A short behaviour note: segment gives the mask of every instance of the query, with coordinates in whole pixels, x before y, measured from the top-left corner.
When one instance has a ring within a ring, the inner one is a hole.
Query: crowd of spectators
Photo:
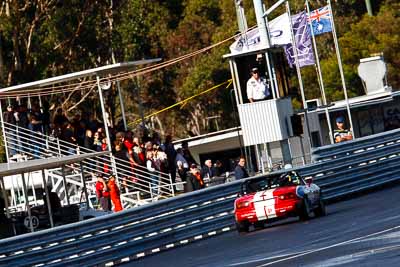
[[[222,169],[221,162],[217,161],[214,166],[210,159],[206,160],[202,169],[189,151],[187,142],[183,142],[181,148],[175,149],[171,135],[166,135],[164,143],[156,132],[149,136],[147,131],[142,129],[135,134],[131,131],[124,131],[123,124],[116,127],[109,127],[112,148],[109,148],[103,123],[97,120],[93,114],[87,113],[78,113],[69,119],[60,107],[52,111],[46,102],[42,107],[34,103],[29,110],[25,104],[15,106],[9,105],[3,115],[4,120],[11,131],[11,135],[17,135],[13,131],[13,126],[19,126],[18,138],[30,140],[32,134],[37,136],[48,135],[50,140],[60,139],[71,144],[68,149],[68,154],[75,154],[78,147],[96,151],[106,151],[111,150],[116,159],[117,169],[126,168],[129,164],[128,171],[123,174],[122,187],[127,190],[127,181],[136,182],[139,177],[134,174],[136,169],[146,170],[150,175],[153,193],[156,193],[160,173],[169,173],[173,184],[176,183],[177,174],[184,183],[184,191],[188,192],[205,187],[204,180],[222,175]],[[35,158],[39,158],[40,142],[33,144],[31,148],[20,146],[16,142],[12,142],[10,149],[10,156],[30,150],[29,154]],[[106,164],[101,167],[105,173],[112,174],[111,167]],[[20,129],[30,129],[30,133],[25,133]]]

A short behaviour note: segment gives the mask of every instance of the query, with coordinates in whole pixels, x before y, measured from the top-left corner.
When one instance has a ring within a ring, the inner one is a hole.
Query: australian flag
[[[331,18],[331,11],[329,7],[330,6],[326,6],[315,10],[311,12],[308,19],[311,21],[311,25],[313,30],[314,35],[318,35],[323,33],[330,32],[332,31]]]
[[[301,67],[315,64],[314,53],[313,53],[311,36],[309,28],[307,26],[307,15],[305,11],[298,14],[292,16],[291,20],[292,22],[294,36],[296,43],[297,56],[299,61],[299,66]],[[294,50],[292,44],[289,44],[284,47],[285,51],[286,57],[291,68],[295,64],[296,58]]]

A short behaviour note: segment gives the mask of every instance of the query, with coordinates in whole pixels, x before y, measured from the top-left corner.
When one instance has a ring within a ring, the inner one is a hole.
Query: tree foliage
[[[237,31],[235,0],[128,0],[124,1],[108,0],[67,0],[63,1],[49,0],[19,1],[3,0],[0,7],[0,86],[3,87],[32,81],[113,63],[151,58],[171,59],[193,52],[230,37]],[[399,45],[400,6],[395,0],[373,1],[374,16],[367,16],[364,1],[345,0],[332,2],[347,86],[351,97],[362,93],[362,83],[357,74],[358,59],[382,52],[387,63],[389,84],[398,89],[400,81],[397,70],[400,66]],[[207,52],[158,71],[125,81],[121,84],[129,123],[134,128],[140,116],[138,101],[140,97],[144,114],[149,114],[204,91],[231,78],[228,63],[222,56],[228,52],[229,42]],[[163,134],[170,133],[178,137],[203,134],[213,130],[236,126],[233,118],[230,88],[222,87],[192,100],[186,104],[157,115],[146,121],[147,125]],[[330,101],[344,98],[331,34],[326,34],[317,38],[326,93]],[[54,96],[48,101],[55,101],[69,111],[71,116],[78,109],[91,109],[99,113],[98,100],[95,91],[85,96],[78,90],[72,93]],[[307,67],[302,69],[307,99],[321,97],[314,67]],[[122,118],[116,86],[106,93],[108,108],[115,122]],[[249,27],[256,24],[252,1],[243,1]],[[305,9],[302,1],[290,1],[293,14]],[[326,0],[309,0],[311,7],[316,8],[326,5]],[[276,17],[285,10],[281,7],[272,14]],[[264,4],[269,7],[277,1],[265,0]],[[292,75],[291,84],[296,87],[296,77]],[[301,105],[298,97],[295,105]]]

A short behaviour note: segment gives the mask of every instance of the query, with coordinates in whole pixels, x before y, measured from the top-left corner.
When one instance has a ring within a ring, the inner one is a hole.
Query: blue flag
[[[331,18],[331,12],[328,5],[324,7],[315,10],[310,13],[309,21],[311,21],[311,23],[313,30],[314,35],[318,35],[323,33],[330,32],[332,31]]]
[[[307,15],[305,11],[291,17],[292,24],[294,36],[296,43],[296,49],[300,67],[311,65],[315,64],[315,60],[313,51],[312,46],[312,41],[310,31],[307,22]],[[290,44],[285,46],[285,51],[286,57],[291,68],[295,63],[295,59],[296,59],[293,48],[292,44]]]

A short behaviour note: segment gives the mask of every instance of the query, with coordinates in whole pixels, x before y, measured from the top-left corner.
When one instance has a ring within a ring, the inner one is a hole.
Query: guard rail
[[[315,148],[312,151],[312,162],[318,162],[335,158],[340,157],[344,155],[356,154],[361,152],[367,150],[375,149],[383,146],[390,145],[394,140],[399,141],[400,137],[400,131],[397,129],[369,136],[367,136],[344,142],[326,146]]]
[[[109,266],[131,261],[144,256],[234,229],[233,202],[240,187],[241,180],[215,186],[118,213],[31,234],[0,240],[0,266]],[[364,139],[359,141],[365,148],[361,148],[357,144],[358,140],[329,147],[337,152],[337,156],[325,157],[330,151],[324,151],[324,160],[301,168],[293,168],[303,176],[313,176],[314,180],[323,190],[325,200],[332,201],[369,189],[400,180],[400,176],[397,171],[400,167],[400,152],[399,131],[392,131],[378,136],[381,138],[370,138],[374,144],[374,149],[367,149],[369,145]]]

